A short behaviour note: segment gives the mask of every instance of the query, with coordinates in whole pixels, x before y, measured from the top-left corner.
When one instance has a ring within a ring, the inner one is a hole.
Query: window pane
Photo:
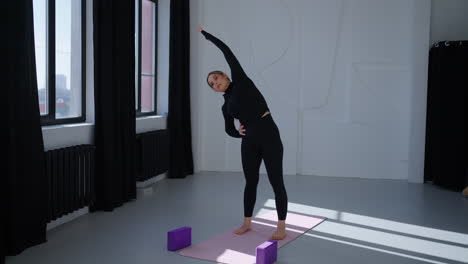
[[[82,82],[81,78],[82,70],[82,65],[81,24],[81,0],[60,0],[56,2],[55,26],[56,32],[56,114],[56,118],[64,118],[77,117],[81,116],[81,106]]]
[[[150,76],[143,76],[141,77],[142,81],[141,92],[142,99],[141,97],[141,112],[153,112],[154,110],[154,103],[153,105],[154,97],[154,93],[153,95],[154,87],[154,77]]]
[[[46,0],[33,0],[34,25],[35,45],[36,64],[37,80],[39,99],[40,115],[48,115],[48,103],[47,96],[48,92],[47,87],[47,48],[46,50],[47,44],[47,4]]]
[[[153,13],[154,15],[155,4],[148,0],[143,0],[142,3],[142,59],[142,73],[147,74],[154,74],[153,68],[154,60],[154,55],[153,51],[154,47],[154,18]]]
[[[141,112],[154,112],[154,98],[155,60],[155,4],[148,0],[142,0],[142,8],[141,41],[141,108]]]

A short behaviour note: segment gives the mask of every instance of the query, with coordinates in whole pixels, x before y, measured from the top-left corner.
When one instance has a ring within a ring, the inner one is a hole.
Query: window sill
[[[89,127],[94,126],[94,123],[90,123],[85,122],[81,123],[67,124],[56,125],[46,126],[42,126],[42,131],[54,130],[59,129],[68,128],[85,127]]]
[[[141,120],[145,120],[158,119],[166,118],[166,116],[159,115],[155,115],[153,116],[147,116],[137,117],[136,119],[137,121]]]
[[[152,116],[145,116],[136,118],[136,134],[140,133],[157,130],[161,129],[165,129],[167,126],[167,116],[158,115],[154,115]]]

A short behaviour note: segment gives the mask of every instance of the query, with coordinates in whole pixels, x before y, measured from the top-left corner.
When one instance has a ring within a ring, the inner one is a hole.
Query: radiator
[[[51,150],[45,152],[45,170],[48,183],[48,208],[47,221],[50,222],[67,214],[86,206],[90,206],[94,200],[94,179],[95,171],[94,160],[95,146],[91,145],[78,145],[75,146]]]
[[[136,149],[137,165],[137,181],[143,181],[168,171],[169,161],[169,134],[167,129],[158,130],[137,134],[137,145]]]

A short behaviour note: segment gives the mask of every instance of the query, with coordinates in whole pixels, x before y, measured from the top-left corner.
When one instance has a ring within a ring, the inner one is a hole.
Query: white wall
[[[410,118],[411,122],[409,144],[408,169],[408,181],[419,183],[424,183],[424,160],[426,120],[427,87],[428,67],[428,52],[430,44],[428,41],[430,29],[426,26],[430,23],[430,15],[431,3],[427,0],[414,0],[412,8],[413,18],[411,25],[414,31],[410,39],[412,46],[411,54],[412,64],[412,84],[410,104]]]
[[[468,0],[431,0],[432,4],[431,17],[431,35],[430,33],[431,44],[438,41],[451,40],[468,40]]]
[[[86,39],[86,123],[42,127],[45,151],[46,150],[82,144],[93,144],[94,140],[93,136],[95,115],[94,106],[94,77],[93,44],[93,25],[92,0],[86,0]],[[159,0],[158,32],[159,30],[158,40],[158,113],[163,114],[167,112],[168,106],[167,100],[168,96],[169,48],[169,12],[170,0]],[[136,122],[136,133],[140,133],[148,131],[166,128],[166,116],[153,116],[151,117],[138,118]]]
[[[420,173],[421,165],[409,172],[409,160],[422,160],[423,146],[410,142],[420,137],[424,138],[425,98],[418,98],[414,95],[425,95],[427,72],[425,54],[414,51],[429,44],[430,1],[424,0],[257,0],[226,1],[205,0],[191,2],[191,34],[192,107],[195,165],[195,170],[242,171],[240,156],[240,140],[228,137],[224,132],[224,124],[220,108],[223,102],[221,94],[214,93],[206,86],[206,75],[211,69],[230,71],[221,53],[196,30],[198,23],[226,42],[237,56],[246,71],[265,97],[280,131],[284,146],[284,173],[329,176],[400,179],[407,179],[413,171]],[[412,177],[422,178],[422,173]],[[263,164],[261,172],[266,173]]]

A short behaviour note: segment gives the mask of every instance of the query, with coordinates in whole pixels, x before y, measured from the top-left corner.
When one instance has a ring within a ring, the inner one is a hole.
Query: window
[[[33,0],[36,64],[40,111],[42,125],[48,125],[81,122],[85,121],[85,53],[85,0]]]
[[[156,74],[157,66],[157,22],[157,1],[153,0],[135,0],[136,4],[135,43],[135,72],[136,76],[135,93],[135,103],[137,116],[142,116],[155,115],[157,107],[156,105],[157,99],[157,78]]]

